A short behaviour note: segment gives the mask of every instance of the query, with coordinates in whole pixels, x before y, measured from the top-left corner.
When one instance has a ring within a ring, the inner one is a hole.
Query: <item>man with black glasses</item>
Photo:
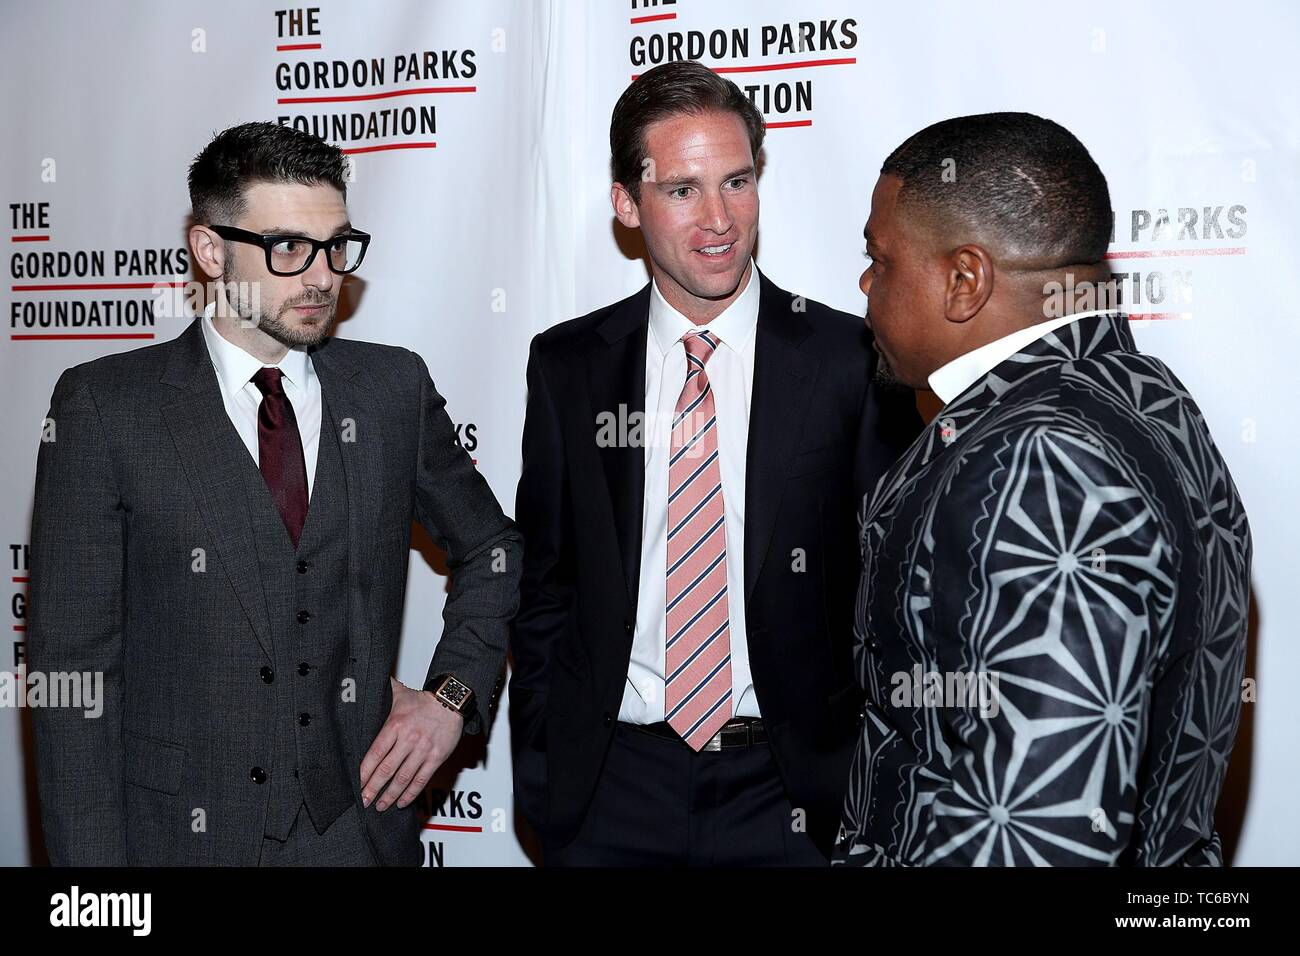
[[[483,733],[502,667],[520,570],[520,538],[463,449],[421,357],[406,349],[329,338],[342,278],[361,264],[370,236],[351,227],[346,206],[346,159],[340,150],[300,131],[254,122],[218,134],[190,167],[193,259],[218,288],[209,310],[172,342],[107,357],[67,370],[56,385],[37,467],[28,637],[32,671],[103,674],[103,714],[92,720],[70,706],[33,711],[43,827],[54,864],[412,865],[419,862],[420,821],[413,801],[464,733]],[[453,580],[443,632],[421,691],[391,678],[400,631],[412,519],[447,552]]]

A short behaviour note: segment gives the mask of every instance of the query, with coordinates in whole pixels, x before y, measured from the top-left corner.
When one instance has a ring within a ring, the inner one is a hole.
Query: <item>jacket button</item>
[[[259,672],[260,678],[265,684],[271,684],[274,679],[274,671],[268,666],[262,666]]]
[[[603,714],[602,720],[605,727],[612,726],[613,720],[612,715],[607,712]]]
[[[310,566],[308,562],[304,560],[298,560],[296,566],[297,573],[302,574],[306,574]]]
[[[311,669],[311,666],[306,662],[300,662],[297,667],[297,673],[301,676],[307,676]]]
[[[266,772],[261,767],[253,767],[250,772],[250,779],[257,784],[263,784],[267,778]]]
[[[632,634],[634,631],[635,621],[625,621],[624,625],[625,633]]]
[[[312,719],[310,714],[303,712],[298,715],[297,721],[300,726],[305,727],[309,725]]]
[[[311,619],[311,613],[305,610],[300,610],[297,614],[296,620],[300,624],[305,624]]]

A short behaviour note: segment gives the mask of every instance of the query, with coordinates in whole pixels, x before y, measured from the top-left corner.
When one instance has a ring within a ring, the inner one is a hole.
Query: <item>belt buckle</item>
[[[733,721],[728,721],[705,745],[701,750],[705,751],[716,752],[723,749],[723,734],[740,732],[744,738],[743,742],[738,742],[736,746],[752,746],[754,743],[753,722],[733,719]]]

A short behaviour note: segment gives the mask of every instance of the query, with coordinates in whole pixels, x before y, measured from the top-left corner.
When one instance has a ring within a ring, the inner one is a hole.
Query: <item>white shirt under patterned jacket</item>
[[[1137,352],[1125,315],[1088,312],[1015,334],[936,372],[931,384],[947,405],[866,500],[861,518],[863,577],[858,597],[856,663],[867,698],[862,734],[853,762],[834,863],[854,865],[1220,865],[1223,857],[1212,819],[1239,721],[1246,645],[1251,539],[1242,502],[1196,404],[1163,362]]]

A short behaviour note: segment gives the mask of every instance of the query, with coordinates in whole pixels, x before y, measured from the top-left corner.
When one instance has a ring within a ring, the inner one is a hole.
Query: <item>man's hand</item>
[[[386,720],[362,761],[361,772],[363,803],[367,808],[382,789],[383,795],[376,807],[381,813],[396,801],[398,808],[404,808],[417,798],[436,771],[452,752],[462,736],[464,718],[437,701],[432,693],[411,689],[391,677],[393,691],[392,707]]]

